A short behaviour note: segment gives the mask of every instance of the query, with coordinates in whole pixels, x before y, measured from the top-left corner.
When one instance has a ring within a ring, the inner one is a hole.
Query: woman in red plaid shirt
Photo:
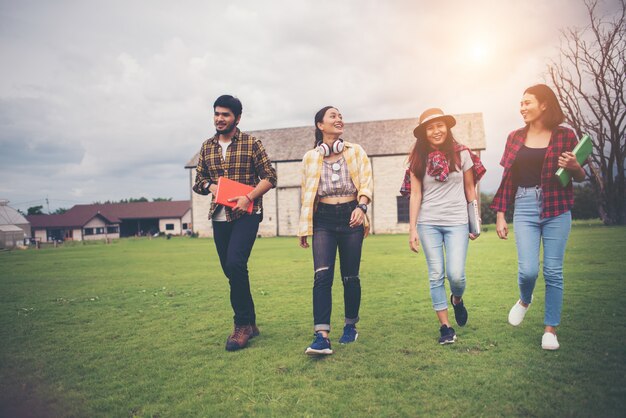
[[[577,140],[573,131],[560,125],[564,120],[564,115],[554,92],[543,83],[527,88],[522,97],[520,111],[526,126],[513,132],[508,137],[501,163],[504,168],[502,180],[491,206],[497,213],[496,232],[501,239],[507,239],[508,233],[505,211],[514,203],[514,227],[518,258],[518,282],[521,296],[509,312],[508,322],[515,327],[520,324],[530,306],[539,270],[540,245],[543,241],[543,272],[546,286],[545,295],[544,334],[542,338],[542,349],[555,350],[560,347],[555,333],[560,320],[563,297],[563,261],[571,224],[571,208],[573,204],[573,190],[571,182],[565,187],[561,186],[555,175],[559,167],[566,168],[577,182],[585,179],[585,172],[572,152]]]

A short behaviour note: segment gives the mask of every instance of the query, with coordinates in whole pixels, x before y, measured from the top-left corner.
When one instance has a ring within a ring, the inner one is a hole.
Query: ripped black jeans
[[[356,201],[343,204],[333,205],[319,203],[313,219],[313,231],[312,244],[314,267],[313,305],[314,325],[315,331],[330,331],[330,324],[332,308],[332,288],[337,250],[339,250],[340,269],[344,291],[345,324],[354,324],[358,322],[361,297],[361,289],[359,275],[359,271],[364,233],[364,229],[362,225],[353,228],[349,226],[350,215],[356,206]]]

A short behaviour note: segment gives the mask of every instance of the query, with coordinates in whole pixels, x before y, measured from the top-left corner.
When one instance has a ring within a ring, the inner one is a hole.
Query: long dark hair
[[[418,179],[423,180],[426,170],[429,153],[435,150],[428,141],[426,138],[421,137],[416,139],[412,149],[409,154],[408,163],[409,161],[409,169]],[[460,160],[457,153],[455,151],[455,146],[457,143],[449,127],[448,126],[446,139],[439,149],[445,156],[449,164],[450,171],[457,171],[460,164]]]
[[[316,113],[314,118],[315,134],[315,142],[313,148],[315,148],[321,144],[323,140],[323,135],[322,131],[318,128],[317,124],[323,122],[323,119],[327,111],[332,108],[336,108],[333,106],[325,106]]]
[[[546,109],[542,114],[541,119],[546,128],[552,130],[564,121],[565,117],[554,91],[548,86],[544,84],[537,84],[526,89],[524,92],[535,96],[538,102],[546,105]]]

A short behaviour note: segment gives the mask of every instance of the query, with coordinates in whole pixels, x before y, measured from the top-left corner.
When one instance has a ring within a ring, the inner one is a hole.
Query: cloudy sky
[[[205,138],[213,134],[211,105],[223,92],[238,96],[244,104],[242,131],[309,125],[316,110],[329,103],[340,108],[346,122],[415,117],[427,107],[441,107],[448,113],[483,112],[488,148],[483,156],[489,171],[483,182],[483,191],[495,191],[501,174],[498,163],[507,133],[521,124],[517,104],[525,87],[543,81],[547,63],[558,56],[559,29],[587,24],[583,0],[467,1],[284,0],[204,1],[59,1],[0,0],[0,198],[10,199],[10,205],[23,210],[41,203],[47,211],[76,204],[135,197],[189,199],[188,174],[184,167]],[[618,6],[609,0],[600,6],[607,15]]]

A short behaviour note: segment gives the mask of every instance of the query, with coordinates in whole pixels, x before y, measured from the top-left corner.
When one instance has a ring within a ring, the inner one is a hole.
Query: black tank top
[[[513,167],[513,178],[516,186],[526,187],[541,186],[541,176],[545,154],[548,148],[529,148],[523,145],[518,152]]]

